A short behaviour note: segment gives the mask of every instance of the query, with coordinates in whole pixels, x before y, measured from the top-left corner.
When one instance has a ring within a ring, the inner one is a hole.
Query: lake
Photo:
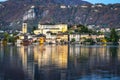
[[[4,46],[0,45],[0,80],[120,80],[120,46],[107,46],[95,45],[91,46],[87,45],[62,45],[39,45],[19,46],[11,46],[13,45]]]

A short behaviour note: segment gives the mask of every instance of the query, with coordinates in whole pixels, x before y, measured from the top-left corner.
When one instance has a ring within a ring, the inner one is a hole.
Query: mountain
[[[19,2],[23,2],[36,3],[43,5],[45,5],[46,3],[46,5],[51,3],[54,4],[58,4],[71,5],[75,5],[86,4],[90,4],[90,3],[85,1],[79,0],[10,0],[8,1]]]
[[[103,27],[120,27],[120,8],[120,4],[111,4],[107,5],[101,4],[92,4],[85,1],[79,0],[8,0],[8,1],[0,3],[0,28],[3,29],[21,29],[21,26],[23,22],[27,22],[29,27],[27,28],[31,29],[33,26],[37,26],[38,23],[44,24],[47,23],[51,24],[64,23],[71,25],[78,24],[89,25],[93,25]]]

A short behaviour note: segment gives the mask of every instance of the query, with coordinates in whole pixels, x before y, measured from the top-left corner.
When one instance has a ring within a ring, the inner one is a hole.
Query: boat
[[[32,40],[28,39],[23,39],[22,44],[23,42],[24,47],[25,46],[32,44]]]

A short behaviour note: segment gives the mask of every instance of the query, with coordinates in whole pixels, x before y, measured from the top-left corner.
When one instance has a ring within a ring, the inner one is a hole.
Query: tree
[[[9,35],[6,31],[4,34],[4,40],[7,41],[8,41]]]
[[[118,42],[119,38],[118,34],[117,33],[114,28],[112,30],[111,28],[110,37],[110,41],[115,43]]]
[[[76,28],[75,32],[83,33],[94,34],[98,33],[94,30],[90,29],[87,27],[83,25],[77,25],[77,30]]]
[[[34,32],[34,30],[38,29],[34,26],[33,25],[32,32],[33,34]]]
[[[74,38],[72,38],[71,42],[75,42],[77,40]]]
[[[90,44],[94,44],[95,43],[94,39],[91,38],[85,39],[84,43],[85,42],[89,42]]]
[[[103,35],[104,33],[100,31],[98,31],[97,34],[99,35]]]

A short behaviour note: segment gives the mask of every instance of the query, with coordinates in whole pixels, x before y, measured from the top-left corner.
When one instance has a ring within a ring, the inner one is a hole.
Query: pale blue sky
[[[83,0],[86,1],[93,3],[100,3],[109,4],[120,3],[120,0]]]
[[[0,0],[0,2],[5,1],[7,0]]]
[[[93,3],[100,3],[109,4],[120,3],[120,0],[83,0],[86,1]],[[1,1],[6,1],[4,0],[0,0]]]

